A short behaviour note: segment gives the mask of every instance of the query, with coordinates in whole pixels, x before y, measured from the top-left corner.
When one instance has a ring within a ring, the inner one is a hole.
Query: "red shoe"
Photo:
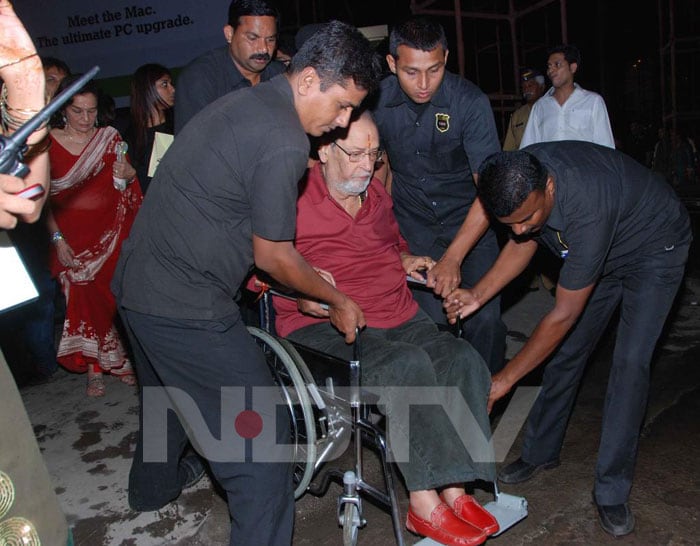
[[[471,495],[466,494],[459,496],[456,500],[452,509],[458,518],[482,530],[487,536],[495,533],[499,531],[499,525],[496,519],[474,499]],[[445,499],[440,495],[441,501]]]
[[[448,546],[473,546],[481,544],[486,540],[487,536],[483,531],[472,524],[458,518],[448,505],[442,502],[432,511],[429,522],[415,515],[409,506],[407,517],[406,526],[409,531],[432,539]]]

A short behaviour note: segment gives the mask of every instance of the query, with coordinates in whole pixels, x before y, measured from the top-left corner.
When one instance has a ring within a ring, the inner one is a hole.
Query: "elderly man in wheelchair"
[[[411,531],[448,545],[479,545],[499,530],[498,521],[465,491],[465,484],[478,480],[494,481],[495,467],[491,453],[489,421],[486,406],[491,377],[484,361],[468,342],[440,329],[419,309],[406,282],[407,275],[421,280],[420,271],[433,267],[431,258],[411,255],[393,215],[391,198],[373,172],[381,155],[378,132],[369,112],[363,112],[342,132],[331,133],[320,144],[318,151],[320,162],[311,168],[301,188],[297,208],[296,248],[319,274],[359,304],[369,325],[362,333],[362,384],[381,395],[378,404],[387,421],[390,447],[410,494],[406,527]],[[274,297],[275,324],[278,335],[342,359],[352,359],[353,349],[330,323],[327,311],[320,302]],[[445,387],[445,399],[458,392],[468,408],[467,415],[451,415],[434,399],[426,404],[406,402],[423,388],[432,390]],[[408,446],[404,453],[397,454],[396,445]]]

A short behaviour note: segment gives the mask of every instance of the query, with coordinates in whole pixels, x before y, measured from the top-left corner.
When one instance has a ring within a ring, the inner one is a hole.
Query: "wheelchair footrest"
[[[499,524],[499,531],[491,536],[494,537],[499,535],[513,526],[528,516],[528,507],[527,500],[523,497],[512,495],[500,492],[496,496],[497,499],[488,503],[483,507],[495,517]]]

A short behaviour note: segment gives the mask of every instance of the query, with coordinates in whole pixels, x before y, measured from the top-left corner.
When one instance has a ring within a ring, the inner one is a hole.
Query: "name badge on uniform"
[[[436,123],[436,129],[442,133],[449,131],[449,121],[450,117],[449,114],[443,113],[435,113]]]

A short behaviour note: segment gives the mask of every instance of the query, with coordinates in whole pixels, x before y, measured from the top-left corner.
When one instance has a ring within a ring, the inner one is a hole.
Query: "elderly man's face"
[[[348,128],[347,136],[323,147],[319,151],[319,155],[322,162],[325,180],[331,192],[343,197],[350,195],[361,195],[367,188],[374,172],[379,148],[379,135],[375,124],[370,118],[363,116],[351,122]]]
[[[530,103],[534,102],[541,97],[543,93],[544,87],[537,82],[536,79],[532,78],[522,82],[522,91],[523,97],[526,102]]]

